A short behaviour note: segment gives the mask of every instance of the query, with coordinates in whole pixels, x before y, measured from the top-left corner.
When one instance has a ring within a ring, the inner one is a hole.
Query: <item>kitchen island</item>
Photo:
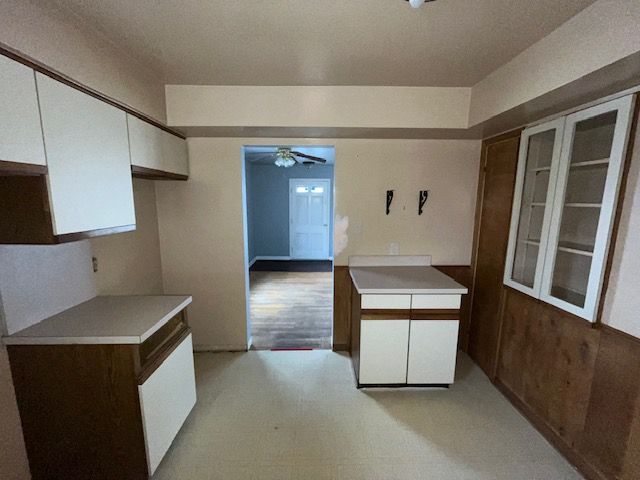
[[[114,478],[147,479],[153,474],[196,402],[196,396],[191,331],[187,323],[186,308],[193,298],[187,295],[159,295],[155,296],[98,296],[13,334],[2,338],[7,347],[31,470],[32,478]]]
[[[431,386],[446,387],[454,382],[461,297],[468,289],[431,266],[431,258],[427,256],[354,256],[349,258],[349,267],[352,283],[351,338],[351,355],[358,387],[372,387]]]

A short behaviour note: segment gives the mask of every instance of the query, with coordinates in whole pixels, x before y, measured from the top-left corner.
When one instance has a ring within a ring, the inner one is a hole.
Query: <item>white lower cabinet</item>
[[[143,421],[149,475],[152,475],[155,471],[196,402],[195,380],[192,347],[192,337],[190,333],[162,364],[143,384],[138,387]]]
[[[409,340],[409,324],[410,320],[406,319],[394,320],[361,320],[359,384],[401,384],[406,383],[407,373],[407,359]]]
[[[450,384],[454,381],[459,320],[411,320],[409,339],[407,384]]]

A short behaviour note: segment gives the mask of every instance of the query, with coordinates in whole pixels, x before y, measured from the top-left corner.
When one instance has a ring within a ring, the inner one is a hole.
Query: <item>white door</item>
[[[289,201],[290,207],[289,211],[290,219],[290,257],[296,259],[329,259],[329,244],[330,194],[330,179],[290,179],[289,183],[290,189]]]
[[[409,344],[409,319],[390,319],[388,320],[361,320],[359,380],[360,384],[378,385],[385,384],[407,384],[407,359]]]
[[[457,350],[459,320],[411,320],[408,360],[407,384],[452,384],[454,380]]]

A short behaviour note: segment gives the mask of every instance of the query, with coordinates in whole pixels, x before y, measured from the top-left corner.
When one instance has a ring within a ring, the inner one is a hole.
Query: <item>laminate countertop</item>
[[[189,295],[141,295],[139,296],[98,296],[11,335],[3,337],[3,342],[8,345],[24,345],[83,344],[139,344],[143,342],[193,301]]]
[[[454,294],[460,295],[468,293],[468,289],[432,266],[373,266],[371,267],[349,267],[350,275],[359,294]]]

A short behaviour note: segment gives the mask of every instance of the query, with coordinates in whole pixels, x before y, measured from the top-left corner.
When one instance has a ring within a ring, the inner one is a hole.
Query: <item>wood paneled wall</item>
[[[350,324],[351,312],[351,281],[348,266],[334,266],[334,300],[333,323],[333,351],[349,351],[351,330]],[[462,302],[460,310],[460,325],[458,343],[458,349],[466,351],[469,338],[470,315],[471,307],[471,294],[462,295]],[[471,290],[472,271],[470,266],[433,266]]]
[[[477,223],[474,293],[469,353],[485,371],[496,385],[563,454],[589,479],[640,479],[640,340],[600,324],[593,324],[501,284],[504,269],[503,240],[507,238],[510,214],[506,209],[482,211],[486,203],[511,205],[512,188],[506,188],[503,182],[493,182],[487,178],[481,178],[481,200],[478,204],[478,217],[488,217],[490,221]],[[495,139],[486,140],[483,150],[487,164],[493,162],[514,172],[517,161],[517,148],[504,149],[490,148]],[[493,247],[488,243],[483,246],[483,238],[498,237]],[[482,177],[491,176],[491,169],[484,169]]]

